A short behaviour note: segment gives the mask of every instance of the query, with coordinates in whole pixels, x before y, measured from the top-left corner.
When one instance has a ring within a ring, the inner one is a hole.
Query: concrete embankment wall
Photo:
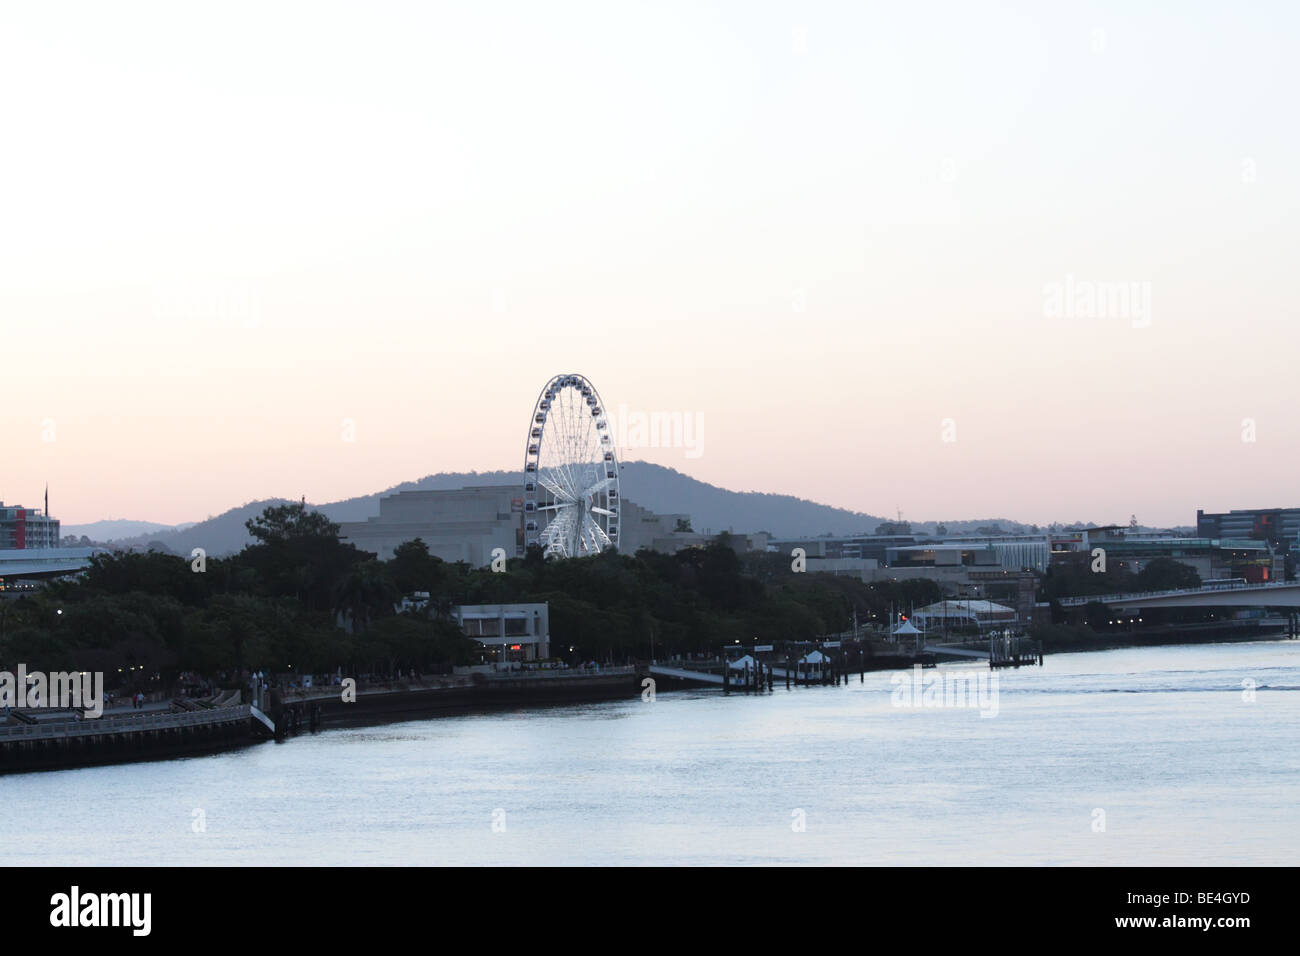
[[[327,727],[367,724],[486,710],[630,698],[640,693],[639,677],[632,668],[613,673],[567,675],[478,677],[428,686],[421,685],[362,689],[354,702],[344,703],[340,687],[297,693],[271,692],[269,710],[279,737]],[[267,736],[246,705],[211,710],[110,717],[43,726],[0,726],[0,773],[148,760],[221,751],[253,743]]]
[[[0,727],[0,773],[138,761],[216,752],[250,744],[257,741],[247,705],[197,713],[171,713],[86,719],[62,726]]]
[[[277,724],[296,722],[291,712],[297,711],[296,723],[299,730],[344,726],[525,706],[559,705],[592,701],[630,698],[640,694],[640,678],[633,669],[612,673],[569,675],[477,677],[427,687],[418,683],[387,688],[360,688],[354,702],[344,702],[341,687],[323,688],[296,694],[291,692],[280,696],[272,715]]]

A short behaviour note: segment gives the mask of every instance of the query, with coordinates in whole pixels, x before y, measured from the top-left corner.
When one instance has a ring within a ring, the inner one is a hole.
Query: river
[[[1294,864],[1300,847],[1300,641],[1129,649],[1048,656],[1044,666],[997,672],[995,717],[972,707],[899,707],[899,676],[875,672],[844,687],[805,687],[752,696],[700,690],[633,700],[449,717],[318,733],[213,756],[0,777],[0,858],[6,865],[299,864],[1072,864],[1093,865]],[[989,680],[988,667],[968,663],[936,670]]]

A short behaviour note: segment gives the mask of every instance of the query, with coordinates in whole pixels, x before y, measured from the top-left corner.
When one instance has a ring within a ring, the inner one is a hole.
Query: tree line
[[[171,686],[182,672],[217,680],[245,671],[390,675],[405,672],[438,673],[479,660],[482,647],[463,634],[451,615],[455,605],[548,602],[552,656],[569,661],[619,661],[715,652],[723,645],[811,639],[848,629],[854,619],[884,623],[891,613],[939,600],[940,589],[931,581],[863,583],[856,578],[794,573],[784,555],[736,553],[726,535],[708,546],[667,554],[643,550],[632,556],[611,551],[585,558],[545,561],[536,548],[498,572],[439,559],[418,539],[405,543],[386,561],[340,540],[338,525],[300,503],[272,506],[246,523],[253,542],[231,557],[190,560],[158,551],[101,553],[83,574],[14,600],[0,601],[0,658],[10,670],[20,661],[30,669],[103,671],[110,687]],[[400,611],[401,597],[421,591],[430,596],[417,607]]]

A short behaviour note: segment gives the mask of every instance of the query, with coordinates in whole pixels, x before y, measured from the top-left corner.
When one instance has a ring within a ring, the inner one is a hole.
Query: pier
[[[667,664],[655,662],[645,667],[645,674],[685,685],[720,687],[726,692],[751,692],[774,689],[778,681],[787,687],[846,684],[855,672],[863,683],[867,671],[905,669],[917,665],[932,667],[936,664],[933,648],[921,648],[913,653],[905,653],[891,647],[889,653],[877,653],[868,646],[843,648],[826,644],[826,651],[801,644],[796,651],[767,660],[754,660],[747,655],[742,664],[735,659],[717,658],[706,661],[675,661]],[[987,651],[975,655],[987,658]]]
[[[988,660],[990,668],[997,668],[1042,665],[1043,661],[1042,642],[1019,636],[990,636],[987,648],[964,643],[942,644],[925,644],[924,650],[934,655],[976,660]]]

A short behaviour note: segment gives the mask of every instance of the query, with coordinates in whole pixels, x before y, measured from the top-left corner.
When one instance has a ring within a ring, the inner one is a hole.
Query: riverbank
[[[221,752],[321,729],[379,724],[410,719],[633,698],[640,692],[640,677],[636,667],[588,671],[546,671],[440,678],[360,688],[353,699],[345,699],[341,687],[266,692],[263,711],[246,703],[230,703],[231,691],[225,692],[226,704],[192,710],[175,704],[171,710],[109,715],[97,719],[47,718],[38,723],[11,722],[0,726],[0,773],[7,773],[154,760]]]
[[[98,720],[71,720],[27,727],[13,722],[0,727],[0,773],[158,760],[222,752],[321,729],[357,727],[428,718],[634,699],[644,692],[645,667],[628,666],[595,672],[572,670],[518,672],[430,678],[359,687],[354,699],[345,699],[341,686],[268,692],[263,715],[247,703],[201,711],[180,710],[106,715]],[[1079,628],[1061,630],[1042,647],[1046,655],[1142,648],[1268,641],[1287,642],[1286,629],[1264,622],[1242,622],[1207,628],[1106,635]],[[919,663],[933,666],[934,656],[878,652],[845,662],[844,673],[902,670]],[[655,677],[656,692],[700,687],[696,682]]]
[[[289,731],[363,725],[388,721],[510,708],[561,705],[632,697],[640,692],[640,675],[637,667],[617,667],[594,671],[565,670],[553,671],[532,671],[429,678],[358,687],[354,700],[346,699],[340,686],[278,692],[271,699],[268,712],[277,727],[289,727]]]
[[[1289,640],[1285,620],[1279,621],[1246,621],[1207,625],[1168,625],[1163,627],[1123,632],[1096,631],[1084,625],[1048,625],[1031,629],[1030,636],[1043,642],[1044,655],[1130,648]]]

